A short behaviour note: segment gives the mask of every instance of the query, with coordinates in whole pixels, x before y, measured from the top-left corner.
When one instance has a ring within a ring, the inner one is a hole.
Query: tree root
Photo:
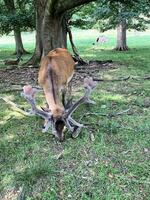
[[[116,46],[118,47],[114,48],[114,50],[119,51],[128,51],[130,49],[126,46]]]
[[[17,54],[16,50],[13,54],[14,55],[21,55],[32,54],[24,49],[22,51],[20,50]]]
[[[67,25],[66,23],[67,29],[67,31],[69,35],[69,38],[71,45],[74,55],[73,58],[76,63],[77,61],[79,65],[87,65],[88,63],[81,58],[75,45],[73,41],[73,38],[71,30],[68,23]]]
[[[21,65],[27,67],[28,66],[32,66],[38,68],[39,67],[40,59],[41,61],[41,56],[35,53],[34,53],[30,59],[26,62]]]

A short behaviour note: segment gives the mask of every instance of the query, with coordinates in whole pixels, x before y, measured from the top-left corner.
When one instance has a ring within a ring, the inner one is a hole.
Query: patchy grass
[[[42,120],[37,117],[26,117],[13,110],[0,99],[0,130],[1,170],[0,199],[8,199],[12,200],[21,195],[24,199],[31,200],[50,200],[61,199],[66,200],[70,199],[77,200],[100,200],[148,200],[150,196],[150,133],[150,80],[140,79],[150,75],[150,66],[148,41],[147,36],[144,35],[141,41],[137,44],[132,36],[130,46],[135,43],[138,48],[132,49],[128,52],[115,52],[108,49],[102,50],[98,46],[90,48],[88,44],[88,39],[79,47],[82,55],[86,58],[91,59],[111,59],[118,63],[118,67],[113,69],[101,70],[99,76],[107,78],[125,77],[129,75],[134,78],[126,81],[112,82],[100,82],[93,93],[92,99],[96,101],[96,105],[89,107],[83,106],[76,112],[74,117],[79,120],[82,119],[83,123],[87,124],[87,128],[83,130],[80,136],[76,139],[71,139],[69,133],[66,133],[66,139],[64,143],[59,143],[48,133],[44,134],[41,132]],[[22,105],[26,104],[20,96],[19,92],[6,93],[16,102]],[[112,117],[102,116],[106,114],[113,114],[121,112],[130,108],[130,110],[126,113]],[[8,56],[2,51],[0,53],[1,59]],[[74,94],[80,96],[82,92],[81,88]],[[90,139],[91,132],[95,139],[92,143]],[[11,47],[7,55],[13,51]],[[63,155],[58,159],[61,153]],[[143,43],[146,39],[147,43]]]

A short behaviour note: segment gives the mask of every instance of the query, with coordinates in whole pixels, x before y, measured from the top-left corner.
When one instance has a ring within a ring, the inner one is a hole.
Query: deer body
[[[75,63],[73,59],[67,50],[62,48],[58,48],[49,52],[47,56],[43,57],[42,61],[41,59],[41,64],[38,77],[38,81],[41,86],[42,86],[48,106],[48,107],[52,114],[53,119],[55,122],[59,119],[61,118],[65,111],[64,106],[62,103],[61,96],[60,94],[63,92],[66,92],[68,84],[70,81],[73,75],[74,71],[74,67]]]
[[[47,131],[52,126],[52,132],[59,141],[64,141],[64,126],[71,131],[72,137],[77,137],[81,130],[84,126],[72,118],[73,113],[81,104],[86,103],[94,103],[89,98],[90,95],[93,89],[95,88],[96,84],[91,77],[84,79],[84,84],[83,84],[85,92],[83,96],[79,100],[72,104],[65,107],[62,102],[60,97],[60,93],[65,90],[73,75],[74,71],[74,67],[75,63],[71,56],[66,49],[58,48],[49,52],[48,55],[43,58],[41,62],[41,66],[39,71],[38,80],[39,84],[43,87],[43,89],[48,106],[48,110],[41,110],[36,106],[35,95],[38,91],[37,89],[29,85],[24,86],[23,89],[22,95],[27,101],[31,106],[31,112],[28,114],[35,114],[41,117],[45,120],[45,124],[43,132]]]

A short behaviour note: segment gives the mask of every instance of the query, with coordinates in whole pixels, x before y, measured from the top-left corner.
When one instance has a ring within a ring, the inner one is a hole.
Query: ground
[[[150,165],[150,96],[150,79],[149,81],[150,71],[149,52],[150,52],[148,36],[140,36],[141,44],[135,41],[139,41],[139,37],[132,38],[129,35],[129,47],[132,47],[129,52],[114,52],[104,46],[104,51],[98,46],[91,46],[86,42],[81,44],[81,54],[85,59],[102,60],[111,60],[114,62],[101,65],[97,65],[85,66],[77,72],[74,78],[74,99],[78,99],[83,94],[82,83],[84,76],[89,75],[104,80],[99,82],[91,97],[96,103],[96,105],[90,106],[81,106],[73,117],[87,126],[76,140],[71,138],[69,132],[66,132],[66,137],[64,143],[58,143],[49,132],[44,134],[41,131],[43,120],[37,117],[28,117],[23,115],[10,107],[2,100],[0,100],[0,106],[1,162],[1,182],[0,187],[2,200],[8,199],[49,200],[61,199],[66,200],[76,200],[80,199],[85,200],[144,200],[148,200],[150,196],[150,175],[149,171]],[[3,64],[0,73],[0,83],[1,96],[6,96],[23,107],[28,107],[27,103],[20,96],[20,90],[23,84],[29,83],[36,84],[38,68],[20,68],[9,70],[5,70]],[[1,52],[1,58],[5,59],[8,54],[12,51],[6,51],[5,55]],[[41,105],[43,97],[41,93],[38,100],[39,105]],[[125,81],[120,79],[131,76]],[[91,37],[88,43],[92,44]],[[135,46],[131,45],[135,42]]]

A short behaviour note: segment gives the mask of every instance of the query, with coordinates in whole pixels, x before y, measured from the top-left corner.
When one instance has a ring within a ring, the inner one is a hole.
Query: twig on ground
[[[54,156],[55,159],[57,160],[62,158],[64,154],[64,150],[62,150],[59,154]]]
[[[150,76],[149,77],[145,77],[142,79],[149,80],[150,80]]]
[[[22,88],[13,88],[9,89],[1,90],[2,93],[17,92],[22,91]]]
[[[126,113],[128,115],[131,115],[133,113],[127,113],[127,112],[131,110],[131,106],[129,109],[121,111],[122,112],[114,113],[110,113],[106,114],[100,113],[87,113],[83,114],[81,118],[80,117],[80,121],[86,116],[90,115],[94,115],[98,117],[101,116],[107,117],[110,118],[122,115]]]
[[[121,111],[121,112],[116,113],[112,114],[114,113],[110,114],[112,113],[108,114],[108,117],[113,117],[125,114],[125,113],[129,115],[132,113],[127,113],[130,109],[131,111],[131,107],[126,110]]]
[[[115,79],[102,79],[94,78],[93,76],[93,80],[96,81],[108,81],[112,82],[117,81],[126,81],[131,78],[130,77],[130,76],[127,77]]]
[[[132,77],[133,80],[144,80],[142,79],[146,80],[150,80],[150,76],[146,77]]]

